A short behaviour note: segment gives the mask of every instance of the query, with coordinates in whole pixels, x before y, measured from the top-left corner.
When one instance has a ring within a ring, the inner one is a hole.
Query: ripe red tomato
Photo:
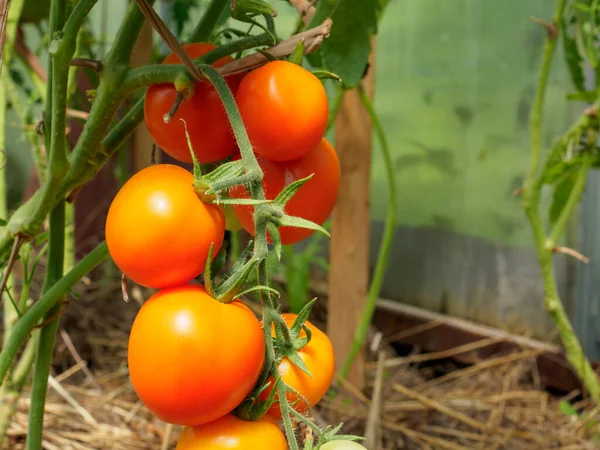
[[[132,384],[140,399],[155,416],[168,423],[190,426],[198,426],[215,420],[229,413],[238,406],[254,387],[264,363],[265,343],[260,323],[254,314],[239,300],[224,305],[208,295],[203,286],[189,284],[173,288],[160,290],[145,302],[134,321],[129,338],[128,355],[129,368]]]
[[[276,162],[263,158],[258,158],[259,163],[264,172],[263,185],[267,199],[274,199],[282,190],[286,186],[293,182],[313,174],[313,178],[303,185],[295,195],[287,204],[285,210],[288,215],[300,217],[322,225],[330,215],[336,202],[340,184],[341,171],[339,160],[335,151],[324,137],[319,146],[300,159],[284,162]],[[288,227],[279,227],[282,244],[294,244],[312,235],[314,231],[307,229]],[[253,206],[234,205],[234,211],[243,227],[254,236]],[[248,198],[249,194],[244,187],[238,186],[230,190],[230,195],[235,198]]]
[[[157,288],[176,286],[188,282],[203,272],[211,243],[215,246],[213,255],[216,256],[221,247],[224,237],[225,218],[219,206],[203,203],[193,189],[193,175],[185,169],[173,165],[161,164],[145,168],[129,179],[116,195],[108,211],[105,230],[106,240],[111,257],[121,271],[135,282],[146,287]]]
[[[209,82],[197,82],[192,98],[183,101],[170,123],[164,123],[163,117],[172,108],[177,96],[176,88],[171,84],[157,84],[148,88],[144,105],[144,116],[146,125],[153,139],[160,148],[179,161],[190,163],[192,160],[185,133],[184,125],[179,119],[185,120],[192,145],[199,163],[209,163],[219,161],[233,154],[236,149],[236,142],[219,95]],[[192,58],[197,58],[217,47],[206,43],[196,43],[184,46],[186,53]],[[244,74],[236,74],[225,79],[234,95]],[[162,64],[177,64],[181,61],[177,55],[171,53]],[[213,63],[213,67],[219,67],[234,60],[230,57],[225,57]]]
[[[236,100],[250,139],[256,153],[273,161],[286,161],[302,157],[318,146],[326,130],[328,121],[328,101],[325,89],[318,78],[300,66],[286,61],[273,61],[247,74],[241,82],[236,96]]]
[[[176,450],[284,450],[288,449],[286,439],[277,425],[269,419],[263,419],[251,422],[242,420],[232,415],[228,415],[216,421],[199,427],[187,427],[181,433]]]
[[[308,375],[286,358],[280,362],[278,369],[283,381],[299,393],[309,404],[294,394],[288,394],[288,403],[296,402],[293,407],[299,412],[303,412],[317,404],[326,394],[333,380],[335,369],[335,361],[333,347],[327,335],[307,321],[306,325],[312,333],[312,337],[309,343],[298,352],[312,376]],[[266,414],[274,419],[278,419],[282,417],[279,403],[274,403]],[[292,314],[281,314],[288,326],[293,324],[298,315]],[[263,400],[267,399],[271,389],[267,388],[259,397]],[[300,337],[305,337],[306,332],[302,331]],[[275,336],[275,330],[272,335]]]

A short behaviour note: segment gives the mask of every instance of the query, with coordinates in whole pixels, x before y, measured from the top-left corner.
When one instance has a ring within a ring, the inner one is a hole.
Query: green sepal
[[[305,46],[304,39],[301,39],[298,43],[294,51],[290,56],[288,61],[301,66],[302,64],[303,59],[305,51]]]
[[[313,377],[310,371],[307,367],[306,365],[295,349],[291,349],[290,351],[285,354],[286,358],[301,370],[305,373],[312,378],[314,378]]]
[[[225,266],[227,261],[227,250],[223,247],[222,247],[212,263],[211,262],[210,270],[212,274],[216,274],[220,273]]]
[[[217,288],[216,299],[223,303],[229,303],[233,301],[237,298],[237,294],[241,291],[249,275],[256,267],[260,260],[252,258],[242,268],[241,270],[235,273]]]
[[[339,82],[343,82],[342,78],[338,75],[332,72],[324,70],[317,70],[312,72],[312,74],[316,76],[317,78],[321,80],[332,79]]]
[[[314,299],[307,303],[298,314],[296,319],[292,325],[290,329],[290,334],[291,332],[292,337],[297,338],[300,334],[306,322],[310,316],[313,307],[316,302],[316,297]]]
[[[275,224],[270,221],[267,225],[267,229],[271,238],[271,242],[272,242],[278,261],[281,261],[282,251],[282,244],[280,232]]]
[[[257,52],[263,55],[269,62],[278,61],[278,58],[276,57],[271,53],[265,50],[259,49],[257,49]]]
[[[315,223],[305,219],[298,217],[284,215],[284,216],[274,219],[277,223],[278,226],[288,226],[292,227],[308,229],[318,231],[324,234],[329,238],[331,237],[330,233],[323,227]]]
[[[313,178],[314,174],[312,174],[302,179],[297,180],[285,187],[272,202],[282,207],[286,205],[289,200],[293,197],[302,186]]]
[[[272,36],[272,32],[265,26],[253,19],[253,17],[260,16],[267,18],[277,17],[277,11],[269,4],[262,0],[237,0],[231,4],[236,6],[230,9],[231,17],[239,21],[257,26]]]
[[[240,292],[236,295],[235,299],[238,299],[250,293],[255,292],[261,291],[269,292],[279,297],[282,295],[276,289],[266,286],[258,285]]]
[[[203,177],[208,183],[213,183],[216,181],[226,178],[236,177],[242,175],[244,172],[243,162],[240,160],[226,162],[220,165],[214,170]]]
[[[214,243],[211,243],[205,264],[204,275],[204,284],[206,292],[212,297],[215,298],[216,296],[214,291],[212,273],[212,256],[214,249]]]
[[[254,205],[267,204],[272,203],[272,200],[263,200],[249,199],[227,198],[223,198],[219,199],[215,199],[214,202],[215,204],[232,205]]]

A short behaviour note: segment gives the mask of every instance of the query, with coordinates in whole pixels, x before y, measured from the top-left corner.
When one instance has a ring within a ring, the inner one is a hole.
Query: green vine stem
[[[523,188],[523,208],[530,223],[536,246],[538,259],[541,269],[545,294],[545,305],[556,326],[569,362],[582,381],[585,387],[596,404],[600,404],[600,382],[591,365],[573,329],[559,296],[553,264],[553,255],[556,244],[562,236],[569,221],[573,214],[582,194],[592,162],[589,148],[585,150],[577,178],[569,197],[553,229],[548,237],[540,211],[540,200],[545,172],[549,169],[573,137],[581,135],[589,127],[592,116],[597,115],[597,109],[585,113],[561,138],[550,152],[545,164],[540,172],[542,156],[542,131],[546,91],[551,67],[557,44],[557,33],[550,32],[545,43],[535,98],[530,117],[531,161]],[[567,1],[559,0],[553,16],[555,30],[562,21]]]
[[[64,295],[63,294],[49,311],[44,318],[45,323],[41,329],[34,366],[34,371],[29,418],[28,431],[26,445],[27,450],[40,450],[42,445],[43,425],[48,379],[54,352],[54,347]],[[62,278],[64,262],[65,214],[65,204],[63,200],[52,211],[50,215],[48,259],[42,295],[46,292]]]
[[[49,148],[48,157],[47,174],[34,210],[22,226],[21,231],[27,236],[31,236],[37,233],[55,203],[59,187],[69,168],[66,149],[66,140],[65,133],[69,66],[76,49],[76,38],[86,18],[97,0],[83,0],[78,3],[70,17],[65,23],[67,4],[66,0],[53,0],[51,4],[50,19],[50,33],[52,41],[50,47],[51,58],[49,64],[49,95],[46,100],[45,113],[46,120],[50,122],[45,124],[46,149]]]
[[[390,151],[388,140],[378,115],[374,108],[372,103],[362,88],[358,87],[358,91],[362,102],[375,128],[380,144],[387,176],[389,194],[386,219],[377,261],[366,304],[360,320],[350,352],[341,372],[341,377],[346,378],[350,372],[353,362],[366,341],[368,330],[384,280],[386,270],[388,266],[397,221],[396,212],[396,177]]]
[[[63,277],[43,294],[40,299],[31,306],[16,323],[8,340],[4,342],[0,356],[0,382],[4,383],[12,363],[22,345],[27,339],[50,310],[56,306],[72,287],[107,258],[109,253],[105,242],[103,242],[81,260]]]
[[[12,57],[17,31],[17,27],[23,6],[24,0],[15,0],[10,5],[8,14],[3,52],[3,66],[0,72],[0,195],[0,217],[6,219],[8,215],[8,209],[7,205],[8,193],[6,175],[7,153],[7,139],[6,141],[8,94],[12,93],[7,88],[8,82],[11,78],[9,69]],[[4,442],[10,421],[15,411],[17,402],[23,387],[21,372],[17,373],[13,372],[10,383],[0,389],[0,446]],[[10,335],[14,324],[18,317],[19,312],[13,303],[7,298],[3,298],[3,304],[4,342]],[[5,293],[1,291],[0,296],[14,298],[14,277],[10,276]]]
[[[525,209],[532,208],[537,201],[534,195],[539,194],[532,186],[538,173],[542,154],[542,129],[544,114],[544,107],[547,88],[553,58],[556,50],[557,42],[557,37],[549,33],[544,46],[543,51],[542,64],[539,73],[533,106],[530,115],[530,129],[531,151],[530,167],[526,177],[523,189],[523,199]],[[555,26],[561,22],[566,5],[567,0],[558,0],[553,19]]]
[[[263,173],[255,156],[235,100],[225,81],[216,69],[206,65],[199,67],[203,74],[213,85],[220,96],[231,124],[242,158],[245,174],[240,177],[229,180],[220,187],[224,189],[243,183],[254,200],[265,200],[265,195],[262,185]],[[269,291],[261,292],[263,311],[263,327],[266,345],[264,372],[260,379],[263,380],[270,371],[275,383],[282,413],[283,421],[290,450],[300,450],[291,420],[291,408],[286,398],[291,389],[282,381],[278,371],[278,362],[271,333],[274,324],[277,328],[287,346],[292,344],[288,328],[279,313],[279,308]],[[259,260],[258,271],[258,285],[263,286],[268,286],[269,282],[267,273],[266,258],[268,254],[267,233],[267,224],[271,214],[266,204],[254,204],[255,239],[253,246],[253,258]],[[256,388],[261,389],[260,383]],[[251,397],[255,397],[254,392]]]

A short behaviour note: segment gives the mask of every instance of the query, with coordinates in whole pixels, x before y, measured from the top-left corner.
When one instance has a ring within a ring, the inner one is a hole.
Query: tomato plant
[[[335,440],[325,444],[321,446],[320,450],[367,450],[365,447],[356,442],[347,440]]]
[[[245,76],[240,85],[236,97],[237,103],[255,152],[259,155],[274,161],[288,161],[302,157],[318,146],[326,130],[328,121],[328,104],[326,92],[321,82],[317,77],[300,66],[286,61],[273,61]]]
[[[21,64],[30,65],[36,92],[20,92],[13,106],[22,98],[43,99],[43,119],[30,141],[41,188],[10,215],[4,207],[0,237],[0,265],[5,266],[0,298],[20,299],[3,291],[14,267],[30,247],[47,242],[47,264],[41,296],[31,308],[25,301],[4,301],[4,336],[0,360],[0,384],[0,404],[19,396],[30,369],[34,369],[26,448],[42,448],[45,401],[60,313],[71,288],[110,255],[124,275],[144,286],[158,290],[142,306],[133,323],[128,346],[128,364],[133,387],[146,408],[163,421],[188,426],[179,445],[228,445],[235,441],[247,448],[301,449],[291,415],[313,432],[313,442],[326,442],[341,428],[316,425],[310,416],[290,409],[289,400],[301,411],[322,398],[333,376],[333,354],[326,336],[311,328],[309,306],[302,311],[289,329],[280,313],[279,293],[270,286],[267,267],[269,233],[291,244],[318,230],[333,208],[339,187],[340,167],[334,150],[323,137],[328,120],[327,96],[319,78],[301,67],[303,55],[320,51],[314,61],[350,61],[332,68],[323,62],[317,69],[323,75],[341,69],[345,88],[355,86],[364,72],[367,51],[381,2],[354,2],[352,14],[332,15],[347,2],[321,0],[315,6],[301,0],[295,5],[305,23],[295,35],[283,37],[276,31],[274,8],[264,0],[210,0],[189,36],[194,44],[184,45],[162,20],[150,0],[130,1],[112,42],[102,49],[91,48],[98,42],[88,19],[98,0],[28,0],[22,19],[38,21],[37,13],[48,16],[41,21],[50,72],[45,74],[23,50]],[[194,162],[193,174],[174,165],[153,165],[132,176],[114,197],[105,223],[106,240],[75,264],[68,212],[77,192],[111,161],[144,119],[155,143],[181,162]],[[133,67],[131,60],[144,22],[150,23],[173,52],[162,63]],[[255,235],[243,252],[237,239],[234,262],[221,250],[225,228],[239,227],[221,208],[251,214],[254,222],[242,224]],[[20,8],[11,6],[8,12],[5,43],[16,42]],[[262,322],[238,299],[251,292],[260,292]],[[86,92],[77,92],[82,67],[89,76],[89,112],[77,111]],[[274,424],[262,417],[280,410],[288,443]],[[5,407],[0,414],[0,443],[5,436],[11,411]],[[66,138],[70,117],[77,117],[82,130]],[[344,48],[335,30],[352,30],[351,43]],[[176,16],[177,34],[187,34],[186,14]],[[199,61],[179,65],[182,51]],[[18,71],[3,66],[7,84]],[[204,272],[204,286],[190,283]],[[209,433],[220,433],[216,440],[201,442]],[[6,51],[2,63],[9,66],[12,52]],[[0,111],[0,122],[6,126],[6,111]],[[39,327],[39,338],[25,343]],[[230,24],[233,20],[245,24],[243,30]],[[0,98],[0,108],[7,109],[9,101]],[[267,385],[273,395],[260,396]],[[240,154],[237,160],[228,160],[238,149]],[[225,42],[219,48],[205,42]],[[258,441],[250,439],[257,433],[263,437]],[[306,365],[312,376],[300,371]]]
[[[255,421],[244,421],[232,415],[227,415],[213,422],[197,427],[186,427],[181,434],[177,445],[176,450],[257,450],[261,449],[278,450],[287,450],[288,446],[284,436],[276,423],[267,419],[262,419]]]
[[[264,361],[265,342],[259,321],[247,307],[239,301],[223,304],[210,297],[202,286],[185,285],[159,291],[144,303],[132,326],[128,348],[128,360],[131,379],[136,392],[148,409],[165,422],[191,426],[200,425],[218,419],[233,410],[250,391],[256,382]]]
[[[153,288],[170,287],[189,282],[203,271],[211,244],[215,246],[215,255],[221,247],[224,236],[225,218],[219,206],[202,203],[194,191],[192,174],[182,168],[171,165],[161,164],[146,168],[131,177],[117,194],[110,206],[106,222],[106,240],[112,259],[122,272],[138,284]]]
[[[165,124],[164,117],[174,105],[178,94],[173,84],[156,84],[149,87],[145,98],[144,109],[144,117],[146,125],[155,143],[167,153],[180,161],[190,163],[192,160],[185,132],[185,127],[180,118],[185,121],[194,153],[200,163],[209,163],[221,160],[233,154],[236,149],[235,140],[224,108],[217,92],[209,82],[196,82],[192,96],[181,103],[170,121]],[[197,58],[216,48],[215,46],[207,43],[195,43],[184,46],[186,53],[192,58]],[[226,78],[229,88],[235,92],[243,76],[241,73]],[[178,64],[182,62],[176,54],[172,53],[163,62],[163,64]],[[234,60],[229,56],[220,59],[212,65],[218,67]]]
[[[334,149],[324,137],[318,146],[306,155],[296,160],[281,162],[275,162],[265,158],[259,158],[258,161],[264,173],[263,185],[267,199],[274,199],[287,186],[291,183],[309,176],[314,175],[311,179],[303,185],[287,204],[285,210],[288,215],[300,217],[321,225],[325,222],[330,215],[336,203],[340,183],[341,171],[338,157]],[[310,236],[314,231],[309,229],[283,226],[279,228],[282,244],[294,244]],[[255,234],[252,207],[237,204],[234,208],[235,213],[243,227],[251,234]],[[243,186],[237,186],[230,191],[231,197],[246,198],[250,195]]]
[[[283,382],[295,390],[299,395],[289,392],[287,396],[288,401],[296,411],[303,412],[317,404],[325,395],[330,387],[334,376],[335,362],[333,348],[328,336],[312,324],[306,320],[305,325],[310,331],[312,336],[308,344],[298,350],[298,355],[312,375],[309,375],[285,357],[278,363],[278,371]],[[267,414],[275,419],[281,419],[281,411],[278,403],[273,403]],[[287,325],[291,326],[298,316],[294,314],[281,314]],[[269,388],[262,393],[262,398],[267,398],[271,390]],[[299,336],[301,338],[307,336],[303,330]]]

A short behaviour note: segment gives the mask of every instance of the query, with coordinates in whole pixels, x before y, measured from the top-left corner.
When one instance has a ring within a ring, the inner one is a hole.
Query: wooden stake
[[[335,125],[335,142],[342,169],[342,178],[339,197],[333,216],[330,251],[329,298],[329,311],[328,334],[334,346],[337,370],[341,369],[348,356],[360,318],[366,303],[369,279],[370,201],[370,172],[372,141],[372,124],[356,90],[345,92]],[[348,377],[351,383],[361,390],[364,385],[364,352],[360,352]],[[375,43],[373,39],[370,68],[363,83],[368,96],[372,98],[374,85],[374,57]]]
[[[135,173],[151,164],[153,147],[154,143],[145,124],[142,122],[136,129],[132,136],[132,173]],[[150,60],[152,54],[153,42],[152,27],[147,21],[143,27],[135,47],[132,57],[132,65],[137,66],[147,65]],[[157,162],[160,162],[160,153],[157,153]]]

